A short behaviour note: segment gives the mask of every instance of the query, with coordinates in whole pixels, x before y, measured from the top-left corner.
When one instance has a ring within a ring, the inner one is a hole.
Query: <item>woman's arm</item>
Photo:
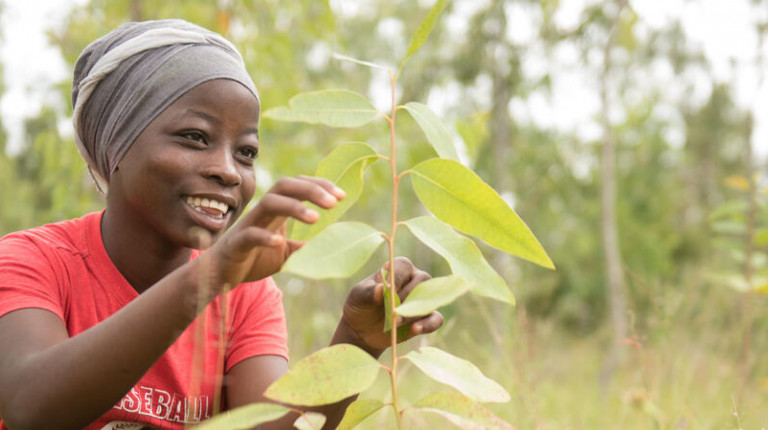
[[[332,345],[343,343],[354,345],[364,350],[377,359],[389,345],[390,339],[389,335],[384,333],[383,288],[379,271],[373,274],[352,288],[345,303],[342,318],[330,343]],[[259,356],[247,359],[233,366],[227,375],[226,396],[230,409],[256,402],[270,402],[263,395],[266,388],[288,370],[288,363],[284,358],[273,356]],[[397,293],[403,301],[416,285],[429,279],[429,274],[418,269],[406,258],[399,257],[395,262],[395,280]],[[407,338],[436,331],[442,324],[443,320],[441,313],[433,312],[426,316],[404,319],[400,325],[410,325]],[[341,420],[348,405],[358,397],[356,395],[333,404],[303,409],[319,412],[326,416],[325,429],[334,429]],[[299,416],[295,413],[291,413],[279,420],[260,427],[266,430],[281,429],[293,429],[293,423]]]
[[[70,338],[62,321],[53,312],[37,309],[22,309],[10,313],[0,319],[0,414],[11,429],[55,428],[59,429],[80,428],[95,420],[122,398],[193,320],[196,314],[194,300],[196,263],[192,262],[181,270],[175,271],[108,319],[75,337]]]
[[[214,292],[220,292],[226,287],[267,276],[280,269],[284,260],[301,245],[284,238],[285,220],[290,217],[306,222],[313,222],[318,215],[307,210],[301,201],[310,201],[322,207],[332,207],[344,194],[327,181],[310,178],[280,180],[241,221],[199,258],[173,271],[122,309],[89,330],[70,338],[62,321],[53,313],[37,309],[21,309],[0,317],[0,415],[8,426],[13,429],[54,428],[58,429],[81,428],[105,413],[128,392],[196,317],[200,274],[204,273]],[[216,293],[205,298],[207,304],[215,298]]]

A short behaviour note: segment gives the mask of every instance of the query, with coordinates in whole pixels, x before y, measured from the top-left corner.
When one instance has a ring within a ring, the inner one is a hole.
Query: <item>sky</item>
[[[0,19],[0,55],[4,68],[4,80],[6,91],[0,101],[0,112],[4,125],[9,131],[9,150],[15,151],[20,144],[23,120],[36,114],[46,100],[55,100],[55,96],[49,91],[50,84],[62,81],[68,78],[67,66],[58,51],[48,43],[45,31],[59,22],[73,4],[81,4],[85,0],[0,0],[6,4]],[[71,125],[61,124],[62,131],[71,134]]]
[[[736,97],[741,106],[752,108],[757,115],[753,146],[761,160],[768,159],[768,84],[760,82],[756,61],[757,41],[754,26],[755,19],[765,19],[768,12],[750,9],[748,0],[635,0],[630,3],[648,28],[659,28],[680,17],[689,41],[700,46],[712,64],[712,72],[717,80],[734,82]],[[61,18],[72,5],[81,4],[87,0],[5,0],[5,11],[0,17],[0,57],[3,61],[6,92],[0,102],[0,112],[10,137],[9,151],[20,147],[23,118],[36,115],[44,101],[57,99],[47,88],[53,83],[69,78],[67,69],[57,50],[47,43],[46,29],[61,23]],[[537,94],[524,101],[513,101],[509,109],[516,118],[567,131],[574,131],[584,138],[594,138],[600,131],[592,117],[599,107],[596,92],[579,82],[587,77],[576,74],[560,73],[551,95]],[[561,0],[561,9],[556,17],[558,24],[565,29],[578,24],[578,13],[585,5],[597,0]],[[535,39],[532,24],[524,19],[515,19],[526,15],[512,10],[509,37],[523,45]],[[533,59],[522,65],[525,72],[532,75],[542,72],[545,66]],[[478,0],[455,0],[458,14],[467,13]],[[346,12],[356,4],[352,0],[333,0],[341,12]],[[679,128],[670,130],[670,140],[681,144],[685,134]],[[690,79],[702,81],[701,99],[709,95],[706,76],[694,76]],[[670,71],[658,70],[651,79],[663,82]],[[59,128],[66,135],[71,135],[71,125],[64,121]],[[457,29],[463,18],[456,15],[449,18]],[[561,52],[566,61],[570,56],[577,62],[574,52]],[[451,97],[449,91],[433,97]]]

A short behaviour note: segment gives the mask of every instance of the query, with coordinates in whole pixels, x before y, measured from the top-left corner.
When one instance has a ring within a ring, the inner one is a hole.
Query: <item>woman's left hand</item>
[[[316,222],[319,216],[318,212],[305,206],[302,202],[310,202],[324,209],[332,208],[345,196],[344,192],[327,179],[305,176],[281,178],[259,201],[251,210],[243,215],[240,220],[200,258],[209,262],[207,269],[210,274],[210,283],[217,295],[224,286],[231,288],[241,283],[261,279],[278,272],[290,255],[301,247],[304,242],[292,240],[286,237],[286,223],[289,218],[310,224]]]
[[[351,343],[362,348],[377,358],[390,344],[391,338],[389,333],[384,333],[384,325],[385,317],[383,301],[384,297],[384,286],[381,277],[382,271],[377,271],[353,287],[348,295],[343,310],[343,315],[333,341],[340,343]],[[416,285],[432,278],[429,274],[416,268],[406,257],[397,257],[394,263],[395,288],[402,303]],[[398,316],[398,326],[409,326],[407,337],[398,341],[403,341],[418,335],[434,332],[443,324],[443,316],[436,310],[427,315],[417,317],[403,318]],[[389,262],[382,268],[389,271]]]

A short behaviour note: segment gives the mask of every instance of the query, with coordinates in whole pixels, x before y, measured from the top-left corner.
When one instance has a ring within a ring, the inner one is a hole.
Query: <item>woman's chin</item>
[[[189,248],[200,250],[205,250],[211,247],[218,239],[220,235],[218,232],[214,234],[200,227],[193,227],[188,230],[187,238],[185,246]]]

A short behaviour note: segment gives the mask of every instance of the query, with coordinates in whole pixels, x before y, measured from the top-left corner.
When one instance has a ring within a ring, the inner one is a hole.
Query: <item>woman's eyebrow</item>
[[[221,124],[221,120],[218,118],[208,113],[192,109],[188,109],[185,113],[199,117],[209,122],[213,123],[217,125]],[[258,138],[259,134],[258,127],[247,127],[243,129],[242,134],[255,134]]]
[[[186,113],[192,115],[197,116],[209,122],[217,124],[220,124],[221,122],[218,118],[214,116],[204,112],[195,110],[193,109],[188,109]]]
[[[245,128],[244,128],[242,133],[243,135],[248,134],[255,134],[257,138],[259,137],[259,133],[258,128],[252,127],[247,127]]]

